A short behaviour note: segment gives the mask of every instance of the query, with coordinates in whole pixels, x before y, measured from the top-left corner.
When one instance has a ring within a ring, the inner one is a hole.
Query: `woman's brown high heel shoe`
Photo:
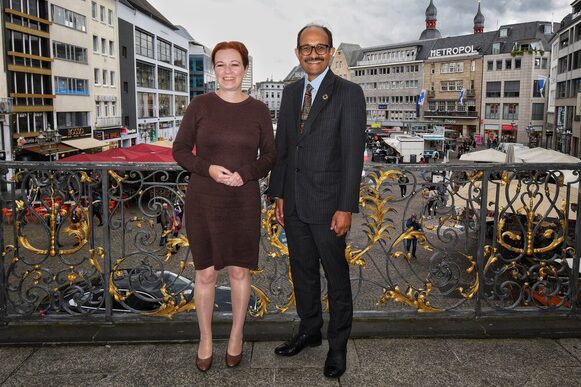
[[[226,365],[228,368],[232,368],[237,367],[240,363],[242,359],[242,350],[239,355],[234,356],[230,355],[226,350],[225,361]]]
[[[198,354],[197,356],[196,354],[196,367],[197,367],[199,371],[204,372],[208,371],[211,367],[213,359],[213,355],[212,354],[209,358],[203,359],[199,358]]]

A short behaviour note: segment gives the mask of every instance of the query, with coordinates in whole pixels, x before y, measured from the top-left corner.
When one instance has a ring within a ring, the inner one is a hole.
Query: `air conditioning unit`
[[[12,113],[13,109],[12,110],[13,105],[12,100],[11,98],[4,98],[0,99],[0,114],[7,114]]]

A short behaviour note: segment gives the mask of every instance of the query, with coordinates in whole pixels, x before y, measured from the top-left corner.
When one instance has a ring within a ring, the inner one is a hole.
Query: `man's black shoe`
[[[321,334],[315,335],[311,335],[304,333],[299,333],[298,335],[294,336],[291,340],[284,343],[275,348],[275,354],[282,356],[293,356],[299,353],[306,347],[313,347],[320,346],[322,342]]]
[[[327,357],[325,362],[324,373],[325,376],[331,378],[339,378],[345,372],[346,368],[346,350],[336,350],[330,349],[328,352]]]

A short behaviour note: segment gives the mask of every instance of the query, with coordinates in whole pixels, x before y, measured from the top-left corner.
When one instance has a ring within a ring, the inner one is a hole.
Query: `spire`
[[[474,18],[474,34],[479,34],[483,33],[484,29],[484,24],[485,18],[481,12],[481,7],[480,0],[478,0],[478,9],[475,17]]]
[[[432,0],[430,0],[430,3],[427,8],[425,12],[426,18],[426,29],[422,32],[420,36],[420,40],[438,38],[442,37],[439,31],[436,27],[437,21],[437,9],[434,5]]]

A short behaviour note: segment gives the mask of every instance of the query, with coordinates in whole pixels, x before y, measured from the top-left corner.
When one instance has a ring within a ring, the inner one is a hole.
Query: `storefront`
[[[518,127],[517,125],[513,124],[503,124],[502,127],[502,132],[500,142],[507,142],[512,143],[516,142],[516,134]]]

